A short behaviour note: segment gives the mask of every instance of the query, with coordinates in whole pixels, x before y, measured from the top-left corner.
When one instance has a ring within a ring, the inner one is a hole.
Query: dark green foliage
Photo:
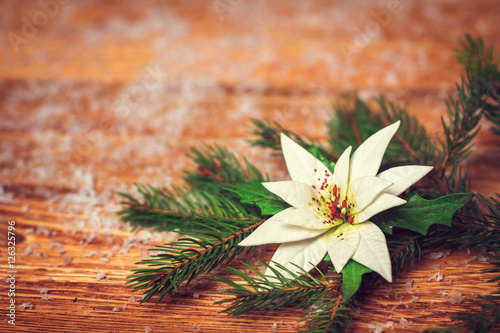
[[[409,232],[405,233],[403,232],[399,232],[396,234],[390,235],[386,235],[386,238],[391,258],[393,276],[397,276],[397,275],[406,264],[412,265],[416,260],[420,259],[421,248],[420,250],[421,239],[425,236]]]
[[[494,267],[487,269],[486,269],[482,271],[491,272],[499,272],[500,274],[500,256],[490,252],[490,253],[483,254],[483,256],[490,258],[490,262]],[[495,246],[489,246],[490,249],[496,251],[496,253],[500,253],[500,245]],[[489,282],[493,282],[500,281],[500,275],[499,275],[494,278],[488,281]],[[500,244],[500,241],[497,240],[496,243]],[[498,282],[498,285],[500,285],[500,282]]]
[[[484,102],[484,111],[487,119],[492,123],[494,132],[500,136],[500,71],[498,70],[499,62],[499,55],[494,50],[492,45],[488,48],[485,47],[481,38],[475,39],[468,35],[460,40],[460,48],[456,50],[458,59],[464,67],[468,68],[470,73],[471,81],[477,84],[479,92],[487,96]]]
[[[478,247],[486,245],[500,247],[500,204],[498,200],[500,197],[497,193],[496,197],[492,197],[488,198],[479,194],[475,194],[475,200],[464,210],[457,217],[457,221],[456,225],[460,227],[465,228],[469,231],[468,235],[469,240],[468,247]]]
[[[207,187],[211,189],[224,182],[243,182],[255,180],[266,180],[267,176],[263,175],[257,168],[244,159],[244,167],[238,160],[235,154],[223,147],[205,145],[200,148],[191,148],[188,155],[197,165],[196,170],[188,170],[184,172],[184,179],[190,184],[195,187]]]
[[[329,141],[337,159],[347,147],[352,146],[354,151],[361,143],[384,126],[381,120],[365,102],[355,95],[346,95],[334,105],[335,114],[327,124],[330,138]]]
[[[428,136],[425,129],[415,117],[409,115],[406,108],[387,100],[384,96],[380,96],[377,101],[378,108],[383,112],[381,116],[385,125],[401,120],[401,124],[399,129],[387,151],[386,154],[396,161],[400,161],[403,159],[411,164],[435,165],[439,152],[434,142]]]
[[[151,227],[161,231],[174,231],[193,236],[202,235],[209,236],[228,235],[248,225],[238,220],[240,218],[258,216],[258,209],[254,206],[241,204],[237,199],[229,197],[224,194],[211,192],[194,188],[190,190],[173,187],[171,191],[165,188],[161,190],[150,186],[137,185],[138,192],[144,197],[142,202],[124,193],[119,193],[128,201],[121,201],[124,209],[118,213],[124,221],[128,222],[134,226]]]
[[[348,302],[343,301],[339,291],[340,287],[339,276],[326,277],[319,269],[315,269],[321,278],[317,278],[297,266],[301,272],[300,276],[278,264],[277,265],[282,271],[271,268],[278,278],[269,278],[250,265],[242,263],[252,271],[252,276],[232,268],[226,270],[243,279],[245,283],[236,283],[227,278],[216,276],[215,280],[225,283],[231,287],[220,293],[234,296],[229,299],[218,301],[217,304],[230,303],[229,307],[222,311],[232,315],[239,315],[249,311],[259,311],[263,313],[274,310],[284,306],[292,306],[296,308],[311,308],[302,314],[300,319],[302,323],[301,332],[339,332],[349,327],[350,322],[353,311],[349,306]],[[291,275],[294,279],[285,278],[282,274],[283,270]],[[261,263],[267,268],[269,264]]]
[[[354,312],[353,308],[349,306],[349,303],[343,301],[342,296],[336,297],[324,297],[316,302],[314,308],[304,313],[301,317],[302,326],[299,332],[318,333],[327,333],[325,332],[339,333],[349,331],[350,324]]]
[[[230,236],[223,238],[205,237],[201,237],[197,239],[179,239],[178,241],[162,246],[158,246],[154,249],[157,253],[150,258],[137,263],[143,265],[148,265],[148,268],[143,268],[134,270],[134,275],[129,277],[128,285],[135,291],[140,290],[146,293],[143,302],[148,300],[155,295],[159,295],[156,303],[160,302],[168,292],[177,292],[178,288],[183,284],[186,286],[196,277],[205,272],[208,272],[223,262],[230,262],[234,257],[242,252],[246,248],[237,246],[237,244],[250,234],[260,223],[254,223],[254,225],[237,232]]]
[[[452,228],[446,228],[440,227],[435,230],[431,238],[426,239],[426,242],[440,244],[443,246],[448,246],[453,245],[462,248],[474,248],[484,246],[500,246],[500,211],[499,194],[496,198],[492,197],[488,198],[476,193],[474,197],[455,217]]]
[[[496,107],[491,109],[491,111],[488,110],[486,113],[487,118],[493,125],[492,131],[496,134],[500,136],[500,107],[496,106]],[[500,105],[500,101],[497,100],[496,103]]]
[[[330,137],[329,141],[337,157],[349,146],[356,148],[369,137],[382,128],[401,119],[400,128],[385,152],[384,164],[433,164],[437,157],[438,153],[436,146],[428,137],[424,127],[413,117],[408,114],[405,107],[397,105],[381,96],[374,102],[374,106],[369,105],[357,96],[346,95],[343,99],[334,106],[336,112],[334,117],[327,123]]]
[[[261,121],[256,119],[252,119],[254,127],[251,133],[255,135],[258,139],[250,140],[250,143],[255,146],[266,148],[270,148],[281,154],[280,134],[283,133],[299,144],[301,146],[306,149],[315,148],[324,156],[331,157],[330,152],[318,142],[308,137],[303,137],[285,128],[280,123],[268,121],[267,120]]]
[[[453,193],[470,192],[470,181],[468,177],[468,168],[465,168],[465,172],[456,162],[451,169],[447,169],[449,173],[445,179],[447,189],[447,193]]]
[[[144,302],[157,294],[159,303],[168,292],[176,292],[183,283],[187,284],[200,274],[208,272],[223,262],[228,262],[245,249],[236,245],[252,232],[263,220],[259,217],[259,209],[256,205],[241,203],[238,195],[226,189],[227,184],[265,178],[259,170],[246,161],[244,167],[229,150],[213,146],[205,146],[203,150],[191,149],[190,157],[198,164],[198,170],[186,173],[186,180],[194,186],[190,189],[174,187],[158,189],[151,186],[137,185],[137,190],[143,198],[139,200],[125,193],[119,193],[126,199],[122,202],[123,208],[119,213],[122,219],[136,227],[151,227],[161,231],[174,231],[192,237],[183,239],[156,248],[157,254],[150,258],[137,263],[149,267],[134,270],[134,275],[129,277],[129,286],[146,294]]]
[[[500,73],[498,67],[498,56],[491,46],[489,50],[485,48],[482,40],[473,38],[469,35],[465,35],[465,37],[459,40],[460,47],[456,52],[457,58],[464,67],[465,73],[461,78],[460,82],[456,84],[457,91],[455,96],[450,95],[446,103],[448,110],[448,120],[442,119],[445,136],[445,140],[442,144],[443,158],[441,166],[444,168],[463,161],[471,151],[471,142],[479,130],[478,124],[485,112],[494,123],[498,119],[499,109],[499,91]]]
[[[175,231],[189,235],[205,235],[216,236],[222,234],[226,235],[225,229],[230,233],[245,225],[234,224],[233,220],[260,216],[257,205],[241,204],[239,195],[225,188],[233,182],[244,182],[256,180],[262,180],[266,178],[258,169],[246,161],[244,167],[234,155],[226,149],[215,146],[205,146],[202,150],[192,148],[189,155],[199,167],[194,171],[185,171],[185,178],[193,187],[189,189],[176,187],[159,189],[152,186],[136,185],[138,192],[143,197],[139,200],[125,193],[119,193],[125,200],[121,202],[124,208],[118,213],[123,220],[135,226],[152,227],[158,230],[169,231]]]
[[[481,307],[477,310],[469,307],[463,311],[460,315],[453,316],[452,319],[461,321],[464,323],[464,327],[467,331],[477,333],[486,333],[494,331],[494,329],[500,322],[500,296],[483,296],[481,301],[473,303]]]
[[[232,315],[239,315],[249,311],[260,311],[264,313],[288,305],[295,304],[295,308],[307,306],[321,300],[326,296],[332,293],[337,295],[340,284],[338,282],[340,278],[332,277],[325,277],[321,271],[317,270],[321,277],[321,279],[316,278],[312,275],[301,268],[296,266],[301,272],[300,276],[294,273],[277,263],[275,263],[282,271],[277,270],[266,263],[261,262],[266,268],[270,268],[276,275],[276,278],[271,278],[261,273],[255,268],[245,263],[242,263],[256,276],[254,277],[233,268],[226,268],[229,272],[243,279],[244,283],[238,284],[227,278],[218,276],[213,279],[224,283],[232,287],[220,293],[234,296],[229,299],[216,302],[217,304],[230,303],[230,306],[222,311]],[[289,279],[282,274],[283,271],[291,275],[294,279]]]

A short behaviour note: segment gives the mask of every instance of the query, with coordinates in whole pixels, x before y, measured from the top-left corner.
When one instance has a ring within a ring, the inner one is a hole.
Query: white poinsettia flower
[[[384,234],[375,224],[369,221],[372,216],[390,208],[407,203],[397,196],[428,173],[433,168],[428,166],[400,166],[389,169],[377,175],[387,145],[398,129],[399,121],[380,130],[365,141],[350,157],[351,147],[347,148],[337,161],[332,174],[325,165],[306,150],[282,133],[281,142],[284,157],[292,181],[265,182],[263,186],[280,197],[291,206],[267,220],[238,245],[245,246],[253,246],[272,243],[282,243],[271,260],[277,262],[293,272],[297,271],[296,265],[308,271],[320,262],[328,252],[336,271],[340,273],[346,264],[351,259],[373,270],[390,282],[392,278],[391,262]],[[269,268],[265,275],[274,275]]]

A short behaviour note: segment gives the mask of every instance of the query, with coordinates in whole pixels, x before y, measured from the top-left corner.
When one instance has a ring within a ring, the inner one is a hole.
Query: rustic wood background
[[[193,165],[184,155],[189,147],[205,142],[223,144],[258,165],[275,179],[287,177],[282,160],[247,145],[249,117],[277,120],[292,130],[320,139],[326,138],[325,121],[332,115],[331,106],[342,93],[356,91],[367,100],[381,93],[407,106],[436,138],[441,135],[440,117],[445,114],[444,99],[452,92],[462,70],[452,54],[458,37],[466,31],[500,48],[500,1],[286,1],[216,0],[202,1],[0,1],[0,221],[2,279],[7,272],[7,221],[16,221],[16,326],[7,324],[8,284],[0,285],[0,331],[59,332],[226,332],[295,332],[301,310],[285,309],[263,315],[256,313],[231,318],[219,313],[222,307],[213,305],[219,285],[204,277],[194,286],[157,304],[136,302],[142,296],[125,288],[124,284],[135,262],[147,256],[149,247],[174,239],[175,235],[140,230],[134,233],[113,214],[120,208],[117,190],[134,194],[134,182],[164,186],[171,184],[181,185],[180,171]],[[491,292],[496,286],[485,282],[492,276],[478,270],[490,267],[482,249],[445,252],[431,249],[423,253],[422,260],[403,272],[392,284],[384,283],[360,295],[352,331],[414,332],[451,322],[450,316],[468,306],[478,294]],[[488,195],[500,191],[498,138],[489,132],[485,123],[468,162],[473,190]],[[268,246],[260,257],[268,260],[275,247]]]

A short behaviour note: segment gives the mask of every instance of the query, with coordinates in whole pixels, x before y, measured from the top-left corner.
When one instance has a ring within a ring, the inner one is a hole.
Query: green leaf
[[[363,274],[372,272],[372,270],[352,260],[350,260],[342,270],[342,278],[343,276],[342,285],[342,293],[344,302],[348,300],[356,293],[359,288],[361,284]]]
[[[227,189],[240,195],[242,203],[253,204],[257,205],[261,210],[261,215],[274,215],[290,206],[278,196],[266,189],[262,184],[261,180],[252,181],[244,183],[228,184]]]
[[[413,192],[406,198],[407,203],[401,206],[383,212],[373,217],[371,221],[377,224],[381,230],[392,235],[392,228],[395,227],[403,228],[417,232],[423,235],[426,235],[429,227],[434,224],[439,224],[451,226],[453,214],[461,208],[472,198],[473,194],[469,193],[459,193],[447,195],[433,200],[427,200],[419,196],[417,193]]]

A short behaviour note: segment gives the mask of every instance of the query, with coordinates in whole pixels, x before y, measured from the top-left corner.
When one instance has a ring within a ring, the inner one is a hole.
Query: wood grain
[[[8,284],[0,285],[0,331],[55,332],[144,332],[147,326],[158,332],[270,332],[276,322],[277,332],[295,332],[301,310],[288,308],[263,315],[257,312],[232,318],[218,312],[224,307],[213,305],[219,285],[204,275],[192,286],[158,304],[133,302],[141,296],[124,286],[136,262],[148,255],[148,249],[173,239],[175,235],[141,230],[134,232],[113,213],[119,209],[119,191],[135,194],[134,182],[160,186],[181,185],[181,170],[194,166],[184,154],[189,147],[207,142],[221,144],[254,162],[274,179],[286,179],[286,170],[281,159],[248,145],[250,117],[273,119],[295,131],[324,141],[326,137],[324,122],[332,116],[331,106],[343,93],[357,91],[365,100],[381,94],[407,105],[411,114],[416,116],[436,138],[442,137],[440,118],[446,111],[444,102],[462,73],[453,53],[457,38],[467,31],[500,49],[498,30],[499,1],[467,2],[442,1],[355,1],[291,1],[287,2],[241,1],[63,1],[0,1],[0,46],[0,232],[2,279],[7,274],[7,221],[16,221],[16,327],[7,324]],[[353,332],[366,332],[385,325],[384,332],[420,331],[451,321],[450,316],[471,305],[478,294],[495,291],[496,285],[485,282],[494,275],[479,272],[490,266],[482,254],[486,249],[460,250],[440,254],[438,249],[428,249],[414,266],[408,267],[392,284],[384,283],[362,293],[356,304],[358,315],[353,324]],[[500,191],[498,138],[489,131],[485,122],[467,162],[473,190],[489,196]],[[269,259],[276,247],[268,245],[260,256],[244,260]],[[449,294],[455,291],[466,297],[459,305],[450,303]],[[41,288],[47,289],[50,300],[44,300]],[[23,310],[19,305],[30,302],[34,307]]]

